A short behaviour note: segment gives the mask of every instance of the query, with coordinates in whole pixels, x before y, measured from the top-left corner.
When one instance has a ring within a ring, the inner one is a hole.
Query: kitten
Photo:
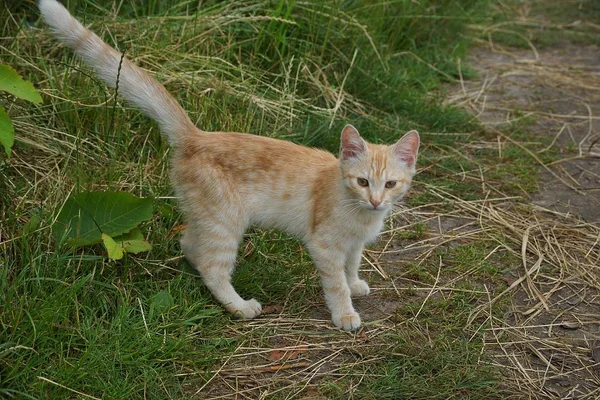
[[[73,18],[66,9],[55,0],[39,0],[39,7],[44,18],[61,41],[70,47],[89,64],[108,85],[115,87],[118,77],[119,93],[157,122],[173,148],[171,178],[188,226],[180,241],[186,258],[199,272],[205,284],[228,311],[241,318],[253,318],[261,314],[261,305],[255,299],[243,300],[232,286],[230,277],[235,263],[239,245],[248,226],[280,229],[303,240],[320,274],[325,298],[335,325],[345,330],[356,330],[362,322],[354,308],[350,297],[370,294],[369,285],[357,275],[364,246],[376,238],[391,207],[407,193],[414,174],[419,144],[419,134],[412,130],[391,146],[368,144],[350,124],[342,130],[339,159],[325,151],[301,146],[285,141],[242,133],[206,132],[195,127],[183,109],[161,84],[127,59],[123,59],[120,71],[121,55]]]

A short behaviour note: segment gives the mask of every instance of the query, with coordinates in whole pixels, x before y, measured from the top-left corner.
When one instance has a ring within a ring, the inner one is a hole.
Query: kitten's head
[[[352,125],[348,125],[342,130],[340,149],[340,166],[345,186],[360,207],[375,212],[386,212],[407,193],[416,170],[415,168],[420,141],[419,134],[414,130],[407,133],[393,145],[378,145],[370,144],[363,140],[356,129]]]

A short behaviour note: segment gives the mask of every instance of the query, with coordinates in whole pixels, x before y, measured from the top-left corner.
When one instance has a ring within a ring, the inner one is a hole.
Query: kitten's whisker
[[[343,205],[342,207],[344,210],[349,212],[352,213],[359,210],[364,207],[359,203],[355,203],[351,204]]]

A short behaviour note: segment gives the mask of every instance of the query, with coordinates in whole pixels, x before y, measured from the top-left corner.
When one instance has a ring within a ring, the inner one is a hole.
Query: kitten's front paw
[[[341,329],[348,331],[355,330],[359,328],[361,324],[361,320],[359,314],[355,312],[348,314],[332,316],[332,320],[335,326]]]
[[[350,287],[351,294],[353,297],[360,296],[365,296],[369,294],[370,293],[370,289],[368,285],[364,280],[359,279],[349,284],[349,289]]]
[[[227,309],[237,318],[242,319],[252,319],[260,315],[262,311],[262,307],[260,303],[254,299],[251,299],[236,307],[232,307],[231,309]]]

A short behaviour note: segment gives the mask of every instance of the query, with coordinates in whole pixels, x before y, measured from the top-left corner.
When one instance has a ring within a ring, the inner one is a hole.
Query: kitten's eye
[[[385,185],[385,187],[389,189],[390,188],[392,188],[396,186],[397,182],[395,181],[387,181]]]
[[[369,185],[369,183],[367,179],[363,178],[357,178],[357,182],[360,186],[364,187],[368,187]]]

